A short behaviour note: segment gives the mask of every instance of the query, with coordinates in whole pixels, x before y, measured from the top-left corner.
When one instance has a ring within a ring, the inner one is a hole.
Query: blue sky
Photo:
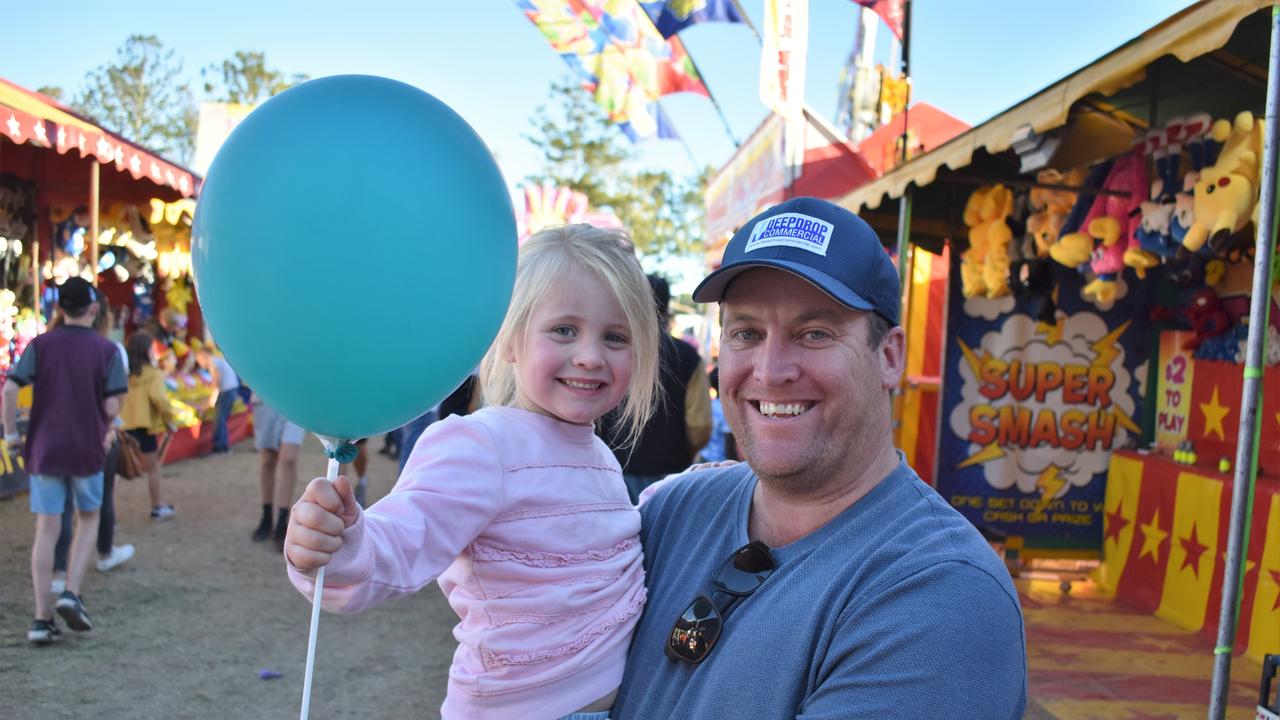
[[[85,2],[54,12],[47,3],[7,2],[0,77],[29,88],[54,84],[74,93],[89,70],[114,59],[116,50],[130,34],[155,34],[178,54],[197,89],[199,68],[229,58],[237,49],[263,51],[270,67],[317,76],[347,73],[381,74],[414,84],[448,103],[473,125],[494,152],[512,186],[537,167],[538,158],[522,135],[529,130],[528,117],[548,98],[549,83],[565,74],[565,66],[511,0],[364,0],[342,3],[289,0],[225,0],[201,4],[120,0],[105,7]],[[974,125],[1124,43],[1189,3],[1185,0],[918,0],[914,2],[912,64],[914,99],[927,101]],[[680,34],[739,139],[745,139],[767,115],[757,96],[759,45],[748,29],[735,24],[701,24]],[[855,36],[856,6],[849,0],[811,0],[806,100],[828,118],[835,112],[837,82]],[[699,163],[719,167],[735,149],[709,101],[687,93],[664,98],[661,102]],[[636,146],[638,163],[683,174],[693,170],[686,150],[676,141],[652,141]],[[764,0],[742,0],[742,5],[758,28]],[[887,62],[887,29],[880,25],[878,58]]]

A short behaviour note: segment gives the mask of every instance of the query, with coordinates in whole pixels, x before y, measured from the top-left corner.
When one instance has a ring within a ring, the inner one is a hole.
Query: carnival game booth
[[[840,198],[841,204],[867,217],[907,210],[902,235],[918,248],[950,251],[937,456],[937,490],[974,523],[1029,555],[1102,558],[1098,584],[1120,600],[1193,630],[1215,632],[1224,575],[1233,479],[1230,466],[1235,460],[1244,380],[1242,342],[1248,331],[1270,29],[1268,2],[1199,2],[1005,112]],[[1255,658],[1280,649],[1280,369],[1280,335],[1272,328],[1264,386],[1257,483],[1243,572],[1236,648]]]
[[[802,127],[796,138],[803,143],[803,163],[791,164],[786,146],[787,135],[782,116],[771,114],[709,181],[706,193],[705,263],[710,270],[718,267],[729,239],[735,230],[761,210],[791,197],[804,196],[835,199],[877,178],[901,158],[904,123],[909,120],[908,145],[912,155],[940,145],[968,128],[964,123],[923,102],[911,107],[906,117],[901,113],[856,145],[844,139],[838,130],[807,106]],[[938,366],[936,360],[942,340],[941,315],[924,309],[941,305],[946,284],[947,263],[924,258],[908,270],[910,293],[921,299],[918,312],[903,321],[909,337],[907,375],[896,411],[899,417],[897,442],[924,480],[932,483]],[[710,359],[718,354],[714,315],[708,315],[702,346],[708,348]],[[866,218],[880,231],[892,231],[897,218],[877,215]]]
[[[165,339],[161,355],[176,355],[166,361],[172,402],[183,426],[173,439],[169,461],[194,454],[200,443],[185,442],[182,437],[201,432],[201,422],[190,406],[208,393],[208,378],[192,371],[187,359],[191,346],[185,337],[198,341],[203,332],[189,277],[190,219],[199,179],[185,169],[81,117],[50,98],[0,79],[0,273],[0,337],[0,373],[35,334],[42,331],[56,304],[56,285],[74,274],[94,279],[112,311],[112,334],[118,339],[143,326]],[[243,438],[248,432],[247,415],[241,414],[233,424],[233,434]]]

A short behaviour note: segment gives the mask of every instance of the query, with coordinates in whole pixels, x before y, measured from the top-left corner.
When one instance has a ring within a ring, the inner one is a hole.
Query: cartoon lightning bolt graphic
[[[957,465],[956,469],[977,465],[1004,457],[1005,453],[1001,447],[995,443],[991,443]]]
[[[972,349],[962,340],[957,337],[956,341],[960,346],[963,356],[973,372],[975,379],[980,378],[980,370],[981,362],[974,353]]]
[[[1121,409],[1117,406],[1113,406],[1111,412],[1120,426],[1132,433],[1141,434],[1141,430],[1131,418]]]
[[[1133,320],[1129,320],[1090,346],[1098,354],[1092,364],[1095,367],[1108,367],[1120,352],[1115,346],[1116,341],[1126,330]]]
[[[1038,512],[1042,511],[1058,494],[1066,484],[1066,480],[1058,475],[1058,467],[1050,465],[1037,479],[1037,487],[1040,488],[1042,493],[1041,498],[1035,509]]]

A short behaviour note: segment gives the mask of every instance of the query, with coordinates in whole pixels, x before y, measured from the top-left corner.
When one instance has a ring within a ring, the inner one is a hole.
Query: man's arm
[[[710,437],[712,426],[710,390],[709,378],[702,361],[700,359],[686,385],[685,402],[685,414],[686,434],[692,454],[696,457],[698,453],[707,443]]]

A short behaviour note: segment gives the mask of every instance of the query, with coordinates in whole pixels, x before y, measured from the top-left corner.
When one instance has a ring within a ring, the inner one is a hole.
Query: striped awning
[[[114,166],[117,171],[129,173],[136,180],[148,179],[158,185],[174,189],[184,197],[194,196],[198,178],[189,171],[92,123],[73,114],[49,98],[0,79],[0,133],[19,145],[25,143],[56,150],[60,154],[75,152],[82,158],[93,157],[104,166]]]

